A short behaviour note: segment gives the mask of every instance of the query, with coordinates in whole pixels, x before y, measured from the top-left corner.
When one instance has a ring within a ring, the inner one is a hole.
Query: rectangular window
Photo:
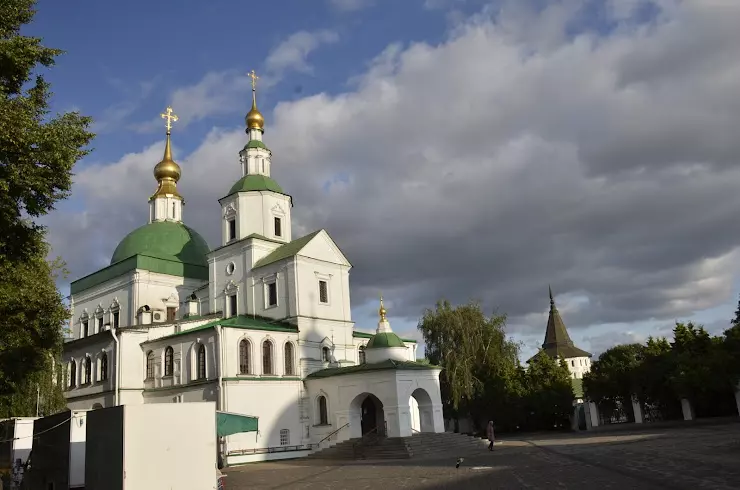
[[[228,240],[234,240],[236,237],[236,223],[235,219],[231,219],[229,220],[228,221],[228,227],[229,231]]]
[[[277,304],[277,286],[276,282],[272,282],[267,285],[268,298],[268,306],[276,306]]]
[[[237,297],[235,294],[229,296],[229,308],[228,313],[227,311],[228,316],[236,316],[237,314]]]
[[[82,337],[87,337],[89,334],[88,321],[83,321],[81,331],[82,329]]]
[[[119,311],[115,311],[114,313],[113,311],[113,328],[117,329],[119,327],[119,323],[120,315]]]
[[[328,286],[327,281],[321,280],[319,280],[319,299],[320,303],[324,303],[325,304],[329,302],[328,297]]]
[[[168,323],[172,323],[176,321],[176,314],[177,308],[175,307],[167,307],[167,321]]]
[[[97,332],[99,332],[103,331],[103,318],[102,316],[97,319]]]
[[[274,219],[274,230],[275,236],[280,237],[282,236],[281,219],[282,218],[276,217]]]
[[[286,446],[290,444],[290,440],[289,429],[281,429],[280,432],[280,445],[282,446]]]

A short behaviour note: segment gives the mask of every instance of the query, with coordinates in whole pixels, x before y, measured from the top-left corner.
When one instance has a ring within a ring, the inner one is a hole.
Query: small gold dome
[[[247,129],[258,129],[262,130],[264,127],[264,118],[257,108],[254,100],[251,110],[247,114],[245,119],[246,123]]]
[[[157,180],[173,180],[174,182],[178,182],[181,176],[181,169],[179,165],[175,162],[171,160],[167,161],[163,160],[156,165],[154,169],[154,175]]]
[[[175,182],[179,181],[181,175],[181,171],[180,167],[172,158],[169,130],[166,137],[165,149],[163,159],[154,167],[154,175],[157,180],[172,180]]]
[[[383,302],[383,298],[381,296],[380,301],[380,307],[378,311],[379,313],[379,315],[382,321],[386,320],[386,316],[387,312],[384,306]]]

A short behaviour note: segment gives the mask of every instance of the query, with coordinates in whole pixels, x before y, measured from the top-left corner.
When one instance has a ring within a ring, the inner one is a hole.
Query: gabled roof
[[[548,356],[555,358],[561,357],[565,359],[580,357],[592,357],[592,354],[576,347],[569,336],[567,329],[555,305],[551,289],[549,287],[550,303],[550,309],[545,338],[542,348]]]
[[[294,240],[279,247],[255,263],[254,268],[264,267],[265,266],[299,254],[314,238],[323,233],[326,237],[334,246],[341,257],[346,261],[346,259],[334,242],[324,230],[320,229],[300,238]]]

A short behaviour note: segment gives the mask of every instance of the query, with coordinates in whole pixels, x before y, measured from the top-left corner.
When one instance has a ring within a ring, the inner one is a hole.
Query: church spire
[[[389,321],[387,319],[387,311],[384,306],[382,294],[381,293],[380,300],[380,306],[378,312],[379,316],[379,320],[376,332],[379,333],[388,332],[392,332]]]
[[[154,168],[153,174],[158,183],[157,189],[150,199],[150,222],[170,220],[181,221],[181,214],[183,199],[177,188],[177,183],[181,176],[181,167],[172,159],[171,140],[172,123],[178,121],[178,117],[171,107],[167,107],[166,111],[160,115],[166,122],[166,138],[163,158]]]
[[[158,196],[165,196],[170,195],[182,199],[177,190],[176,185],[181,176],[181,170],[179,165],[172,159],[171,142],[171,133],[172,123],[178,121],[178,116],[174,114],[171,107],[167,107],[166,112],[161,114],[161,118],[166,119],[166,139],[163,159],[154,167],[154,176],[158,183],[158,187],[155,193],[150,199],[154,199]]]
[[[576,347],[571,339],[564,323],[556,306],[551,287],[548,285],[550,304],[550,308],[547,325],[545,338],[542,347],[551,357],[562,357],[566,358],[581,357],[590,357],[590,354]]]
[[[246,125],[246,132],[252,136],[252,130],[256,130],[260,132],[264,132],[264,117],[257,108],[256,97],[256,82],[259,78],[256,74],[254,70],[252,70],[246,75],[251,78],[252,92],[252,106],[245,119]],[[250,139],[257,139],[253,137]]]

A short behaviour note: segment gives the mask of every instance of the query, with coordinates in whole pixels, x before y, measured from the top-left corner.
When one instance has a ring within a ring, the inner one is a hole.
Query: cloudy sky
[[[184,169],[180,187],[187,200],[184,220],[217,246],[220,209],[217,201],[240,175],[237,151],[246,143],[243,118],[249,107],[248,70],[260,73],[259,105],[266,118],[265,141],[273,151],[273,176],[294,198],[294,236],[325,227],[352,262],[353,315],[359,329],[373,330],[378,292],[386,296],[394,329],[412,336],[421,311],[443,297],[455,303],[474,299],[509,316],[509,332],[523,342],[524,359],[542,342],[548,305],[547,287],[549,283],[576,344],[597,354],[613,344],[668,333],[674,320],[695,320],[720,333],[733,315],[737,299],[740,258],[740,82],[740,3],[735,0],[347,0],[244,2],[40,0],[36,22],[25,32],[44,37],[47,45],[68,50],[48,74],[55,93],[54,111],[78,110],[95,118],[94,152],[77,166],[73,196],[46,220],[55,254],[67,260],[72,280],[106,265],[119,239],[147,220],[147,198],[156,187],[151,171],[162,154],[164,130],[159,114],[170,103],[181,118],[173,133],[175,157]]]

